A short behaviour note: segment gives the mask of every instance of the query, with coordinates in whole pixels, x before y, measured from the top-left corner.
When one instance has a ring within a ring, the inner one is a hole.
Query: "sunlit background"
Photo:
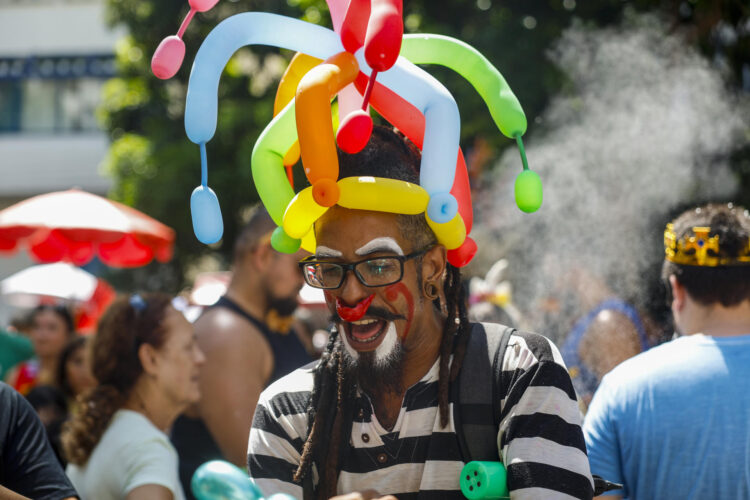
[[[405,31],[453,35],[475,46],[499,68],[523,104],[530,124],[526,139],[529,161],[545,183],[545,204],[536,215],[519,214],[512,200],[512,180],[520,166],[514,145],[498,133],[481,99],[466,82],[444,70],[429,68],[456,96],[462,116],[462,139],[474,192],[479,253],[466,274],[483,275],[498,258],[510,259],[506,277],[513,285],[515,303],[536,327],[552,333],[565,322],[531,314],[554,286],[564,287],[565,273],[580,266],[608,281],[618,293],[658,316],[664,312],[657,273],[660,260],[660,230],[667,218],[690,204],[711,200],[750,204],[750,9],[744,1],[604,0],[584,3],[573,0],[464,1],[405,0]],[[84,267],[122,291],[145,289],[188,293],[199,275],[227,271],[229,253],[241,222],[257,199],[250,172],[250,153],[257,136],[271,118],[275,88],[292,53],[268,47],[241,48],[230,62],[221,81],[218,131],[209,147],[212,186],[221,199],[225,228],[224,240],[209,248],[196,241],[191,228],[188,197],[199,181],[199,150],[185,136],[182,120],[189,68],[202,39],[216,23],[234,13],[253,10],[279,13],[330,26],[325,3],[318,0],[223,0],[210,12],[198,15],[185,34],[186,62],[176,77],[166,83],[153,77],[148,64],[160,39],[175,32],[188,8],[187,2],[172,0],[0,0],[0,209],[34,195],[76,187],[123,202],[175,229],[177,238],[172,261],[119,271],[95,260]],[[26,251],[0,255],[0,280],[34,263]],[[5,324],[15,309],[0,300],[0,324]]]

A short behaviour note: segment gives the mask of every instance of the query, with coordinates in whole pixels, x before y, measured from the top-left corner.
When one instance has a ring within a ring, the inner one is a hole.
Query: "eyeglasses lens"
[[[354,268],[355,273],[362,284],[366,286],[382,286],[394,283],[401,279],[402,271],[402,264],[399,259],[391,257],[383,257],[368,260],[358,263]],[[327,289],[337,288],[342,284],[344,273],[344,267],[337,263],[312,262],[303,266],[305,280],[310,286]]]
[[[318,263],[309,264],[304,266],[304,272],[305,278],[308,284],[314,287],[321,288],[337,288],[342,280],[343,273],[343,269],[340,265],[332,263]]]
[[[385,257],[365,261],[358,264],[355,268],[356,273],[361,277],[365,285],[370,286],[381,286],[390,284],[398,281],[401,277],[401,262],[394,258]]]

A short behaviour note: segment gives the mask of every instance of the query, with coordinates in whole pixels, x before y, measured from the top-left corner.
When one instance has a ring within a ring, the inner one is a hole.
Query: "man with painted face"
[[[458,373],[475,369],[463,363],[469,337],[482,327],[468,323],[459,269],[447,264],[445,247],[438,243],[423,214],[410,216],[348,209],[334,205],[315,224],[316,254],[299,262],[307,283],[324,290],[335,327],[320,363],[298,370],[273,384],[261,394],[250,435],[248,454],[249,473],[266,493],[285,492],[297,498],[327,498],[353,493],[352,498],[372,498],[388,494],[401,499],[462,498],[458,474],[471,457],[463,457],[453,407],[459,403],[455,383]],[[593,488],[574,391],[558,350],[545,338],[536,334],[514,333],[501,360],[502,370],[496,396],[503,406],[495,423],[498,446],[494,456],[506,465],[511,498],[592,498]],[[340,177],[369,176],[388,177],[418,183],[419,151],[390,129],[376,127],[367,148],[355,155],[339,153]]]

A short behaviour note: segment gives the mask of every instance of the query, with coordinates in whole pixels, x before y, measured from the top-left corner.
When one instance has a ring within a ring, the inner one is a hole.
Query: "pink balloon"
[[[340,37],[344,47],[348,52],[353,53],[363,45],[370,15],[370,0],[350,0],[343,22],[340,29]]]
[[[199,12],[205,12],[209,10],[215,6],[218,0],[189,0],[189,4],[191,8]]]
[[[347,153],[352,154],[358,153],[365,147],[369,140],[373,129],[373,122],[370,116],[366,111],[360,109],[352,112],[341,122],[337,135],[337,143],[340,148]]]
[[[168,79],[174,76],[180,68],[185,56],[185,45],[180,37],[173,35],[165,38],[159,45],[154,53],[151,63],[152,72],[157,78],[164,79]]]
[[[362,105],[362,96],[353,84],[349,84],[338,93],[337,104],[338,102],[338,113],[340,122],[342,122],[348,115],[356,110],[361,109]]]
[[[342,24],[349,4],[349,0],[326,0],[329,12],[332,20],[332,24],[335,32],[339,33]]]

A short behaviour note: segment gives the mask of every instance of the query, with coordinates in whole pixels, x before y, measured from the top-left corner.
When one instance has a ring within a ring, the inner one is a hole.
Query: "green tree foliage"
[[[173,227],[177,231],[176,258],[167,266],[152,265],[136,273],[111,277],[123,288],[181,288],[187,268],[205,253],[217,251],[228,259],[244,210],[258,200],[251,177],[250,156],[255,140],[271,118],[276,84],[292,54],[270,47],[243,48],[235,54],[223,74],[219,90],[219,113],[217,134],[208,145],[209,183],[218,194],[222,207],[225,229],[224,240],[213,249],[200,244],[193,235],[189,210],[189,195],[200,180],[199,148],[186,138],[183,125],[184,102],[190,66],[201,41],[218,22],[238,12],[255,11],[273,12],[325,25],[331,25],[324,0],[223,0],[208,13],[198,14],[184,35],[187,51],[182,70],[170,81],[157,80],[150,72],[150,57],[162,38],[175,33],[188,9],[186,0],[107,0],[110,23],[125,25],[130,33],[117,47],[118,76],[106,84],[100,116],[113,141],[105,165],[116,181],[112,197],[142,210]],[[405,0],[405,31],[438,33],[458,37],[479,49],[500,69],[524,105],[531,127],[551,96],[555,95],[566,82],[546,55],[547,48],[576,17],[595,27],[618,22],[624,7],[661,11],[677,29],[684,29],[707,54],[722,61],[736,83],[741,84],[744,70],[750,75],[748,8],[743,1],[610,0],[584,1],[570,0],[440,0]],[[511,143],[497,132],[481,100],[466,82],[442,68],[429,68],[456,96],[462,116],[462,146],[469,148],[482,138],[494,153]],[[747,164],[748,151],[740,154],[737,162]],[[745,167],[746,185],[750,182],[750,168]],[[734,38],[726,34],[728,27],[734,30]]]

